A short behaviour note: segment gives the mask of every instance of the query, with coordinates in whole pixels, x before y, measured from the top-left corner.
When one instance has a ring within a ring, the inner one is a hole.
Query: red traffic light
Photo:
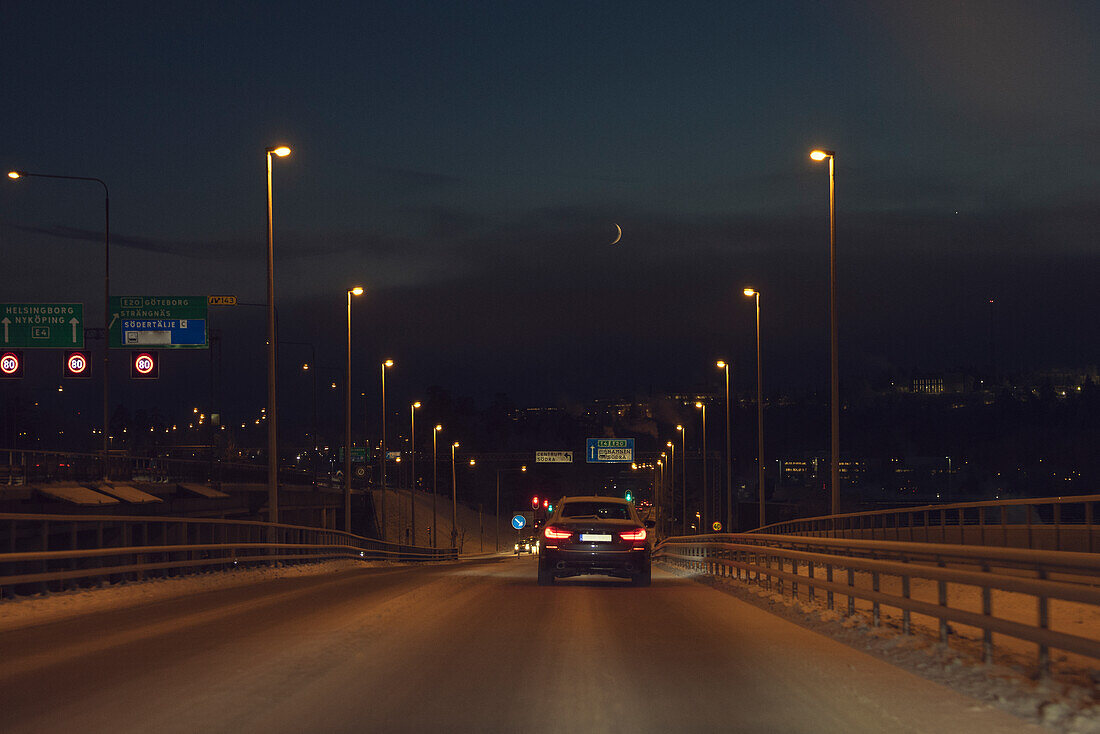
[[[65,353],[62,371],[62,376],[68,378],[73,378],[86,379],[91,377],[91,361],[87,353],[80,351],[69,351]]]
[[[544,509],[549,507],[549,503],[548,499],[544,499],[543,502],[543,507]]]
[[[130,369],[130,375],[132,379],[159,379],[159,360],[156,352],[140,351],[131,352]]]
[[[0,353],[0,378],[18,379],[23,377],[23,358],[22,351],[14,350]]]
[[[536,510],[539,506],[539,499],[536,495],[532,500],[532,508]]]

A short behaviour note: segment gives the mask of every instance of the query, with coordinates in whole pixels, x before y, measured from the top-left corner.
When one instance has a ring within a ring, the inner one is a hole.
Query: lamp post
[[[661,509],[660,496],[664,489],[665,479],[665,467],[667,464],[667,452],[661,452],[659,456],[663,457],[657,462],[660,469],[660,483],[657,489],[654,493],[654,513],[655,529],[660,529]]]
[[[673,441],[667,441],[666,444],[670,451],[669,470],[669,512],[670,518],[674,510],[674,495],[675,473],[675,449]]]
[[[359,296],[365,291],[360,285],[347,290],[347,315],[345,381],[345,429],[344,488],[344,532],[351,532],[351,452],[352,442],[351,435],[352,413],[352,296]]]
[[[508,471],[515,471],[526,472],[526,466],[524,465],[517,469],[509,469],[505,468],[497,470],[496,477],[496,521],[495,542],[494,547],[495,551],[499,552],[500,506],[500,495],[501,473]]]
[[[757,405],[758,459],[759,528],[766,524],[765,483],[765,467],[763,449],[764,442],[763,435],[762,369],[760,291],[751,288],[747,288],[743,291],[746,296],[755,298],[756,314]]]
[[[380,515],[382,520],[380,529],[381,539],[385,541],[386,535],[386,419],[385,382],[386,369],[394,365],[393,360],[387,359],[381,363],[381,391],[382,413],[380,467],[381,501]]]
[[[681,457],[682,473],[682,502],[681,525],[681,534],[686,536],[687,522],[686,495],[687,486],[686,477],[687,465],[686,442],[686,431],[683,425],[678,424],[675,429],[681,433],[682,443],[682,453]]]
[[[836,287],[835,206],[835,151],[815,150],[810,153],[810,158],[816,161],[829,160],[829,208],[830,230],[830,335],[831,357],[831,459],[830,474],[831,514],[835,515],[839,513],[839,389],[838,366],[838,325]]]
[[[268,452],[268,520],[272,523],[278,523],[278,475],[276,391],[276,337],[274,291],[273,225],[272,156],[285,157],[292,151],[286,146],[268,147],[265,152],[267,173],[266,177],[267,205],[267,283],[268,329],[268,401],[267,406]]]
[[[706,414],[704,402],[697,401],[694,406],[702,411],[702,455],[701,459],[702,471],[702,482],[703,486],[702,493],[702,525],[706,525],[708,509],[707,498],[708,493],[707,486],[707,469],[706,465],[707,461],[706,450],[706,422],[705,418]]]
[[[415,443],[415,411],[422,406],[419,401],[414,401],[410,407],[411,426],[410,433],[410,473],[411,477],[409,494],[410,498],[410,519],[412,535],[413,540],[412,545],[416,546],[416,530],[415,509],[416,499],[415,495],[416,485],[416,479],[415,464],[416,460]]]
[[[452,444],[452,513],[451,548],[457,548],[457,494],[456,489],[457,485],[455,463],[455,451],[461,445],[457,441]]]
[[[36,173],[14,170],[8,172],[8,177],[13,180],[24,178],[45,178],[96,182],[101,185],[104,191],[104,325],[102,361],[103,367],[103,417],[102,442],[103,462],[102,473],[104,483],[109,479],[109,381],[109,331],[110,327],[109,244],[109,190],[107,184],[100,178]]]
[[[724,370],[726,394],[725,398],[726,418],[726,475],[727,483],[726,501],[727,509],[725,530],[732,533],[732,509],[733,505],[732,480],[731,438],[730,401],[730,383],[729,364],[723,360],[718,360],[715,366]]]
[[[433,430],[433,479],[432,508],[433,512],[432,517],[432,524],[431,541],[433,549],[437,547],[437,507],[436,503],[437,491],[437,437],[439,432],[443,429],[442,425],[437,424]]]

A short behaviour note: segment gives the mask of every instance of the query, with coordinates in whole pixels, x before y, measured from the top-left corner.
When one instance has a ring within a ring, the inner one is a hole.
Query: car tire
[[[643,571],[635,575],[632,579],[633,585],[637,587],[647,587],[651,585],[651,568],[647,564]]]
[[[538,563],[538,577],[537,581],[539,586],[547,586],[552,585],[554,581],[554,577],[548,565],[543,563]]]

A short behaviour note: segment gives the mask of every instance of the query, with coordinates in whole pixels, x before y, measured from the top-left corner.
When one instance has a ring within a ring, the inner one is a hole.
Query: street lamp
[[[682,454],[681,458],[682,472],[682,502],[681,525],[681,534],[686,536],[687,522],[686,497],[687,491],[686,473],[687,469],[686,438],[686,431],[683,425],[678,424],[675,429],[681,433],[682,443]]]
[[[726,521],[726,531],[731,533],[732,523],[732,509],[733,505],[732,482],[731,433],[730,410],[730,371],[729,364],[723,360],[717,360],[716,365],[719,369],[723,369],[725,374],[726,400],[726,471],[727,485],[726,502],[727,506]]]
[[[291,149],[285,146],[268,147],[265,152],[267,174],[266,178],[267,190],[267,294],[268,320],[268,394],[267,411],[268,445],[268,520],[272,523],[278,523],[278,475],[276,392],[276,343],[274,283],[273,230],[272,155],[282,158],[290,155]]]
[[[509,468],[498,469],[496,475],[496,514],[495,551],[499,551],[500,507],[500,489],[501,475],[503,472],[512,471],[526,472],[526,466],[524,465],[517,469],[507,469]]]
[[[381,388],[382,412],[380,470],[381,500],[381,508],[380,513],[382,522],[380,532],[382,541],[386,538],[386,417],[385,384],[386,368],[394,366],[393,360],[387,359],[381,363]]]
[[[433,478],[432,509],[433,510],[432,521],[431,543],[433,548],[437,547],[437,507],[436,503],[437,491],[437,437],[439,432],[443,429],[442,425],[437,424],[433,430]]]
[[[351,452],[352,442],[351,435],[352,413],[352,296],[358,296],[363,294],[364,290],[360,285],[347,290],[347,317],[346,348],[345,383],[345,449],[344,472],[344,532],[351,532]]]
[[[815,150],[810,153],[810,158],[815,161],[829,160],[829,208],[830,230],[830,335],[831,357],[831,458],[830,475],[831,497],[831,514],[835,515],[839,513],[839,398],[837,300],[836,295],[835,200],[835,151]]]
[[[451,542],[451,548],[457,548],[457,496],[456,489],[457,485],[455,463],[455,451],[461,445],[457,441],[452,444],[452,515]]]
[[[415,509],[416,499],[415,495],[416,485],[415,460],[416,456],[415,449],[415,410],[421,407],[420,401],[414,401],[410,407],[411,426],[410,435],[410,472],[411,476],[410,501],[410,518],[413,542],[412,545],[416,546],[416,532]]]
[[[765,468],[763,450],[763,413],[762,390],[761,327],[760,292],[752,288],[746,288],[743,292],[746,297],[755,297],[756,313],[756,341],[757,363],[757,420],[758,442],[758,481],[759,511],[759,527],[763,527],[766,523],[765,486]]]
[[[670,451],[669,468],[669,513],[670,519],[674,512],[674,508],[675,460],[675,449],[673,441],[667,441],[666,444]]]
[[[23,178],[46,178],[96,182],[104,188],[104,325],[102,362],[103,366],[103,482],[109,481],[108,461],[109,457],[109,333],[110,326],[109,245],[109,190],[106,183],[98,178],[36,173],[14,170],[7,173],[9,179],[16,180]]]
[[[702,510],[704,525],[707,518],[708,507],[707,500],[708,489],[706,465],[707,461],[706,444],[706,430],[705,426],[706,406],[701,401],[697,401],[694,406],[702,411],[702,455],[701,459],[702,471],[702,481],[703,485],[702,492]]]

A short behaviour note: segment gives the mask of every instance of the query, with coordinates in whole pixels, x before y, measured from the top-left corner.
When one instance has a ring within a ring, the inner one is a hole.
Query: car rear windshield
[[[621,503],[610,503],[591,501],[567,502],[562,509],[562,518],[595,517],[601,519],[620,519],[627,520],[631,519],[628,505]]]

